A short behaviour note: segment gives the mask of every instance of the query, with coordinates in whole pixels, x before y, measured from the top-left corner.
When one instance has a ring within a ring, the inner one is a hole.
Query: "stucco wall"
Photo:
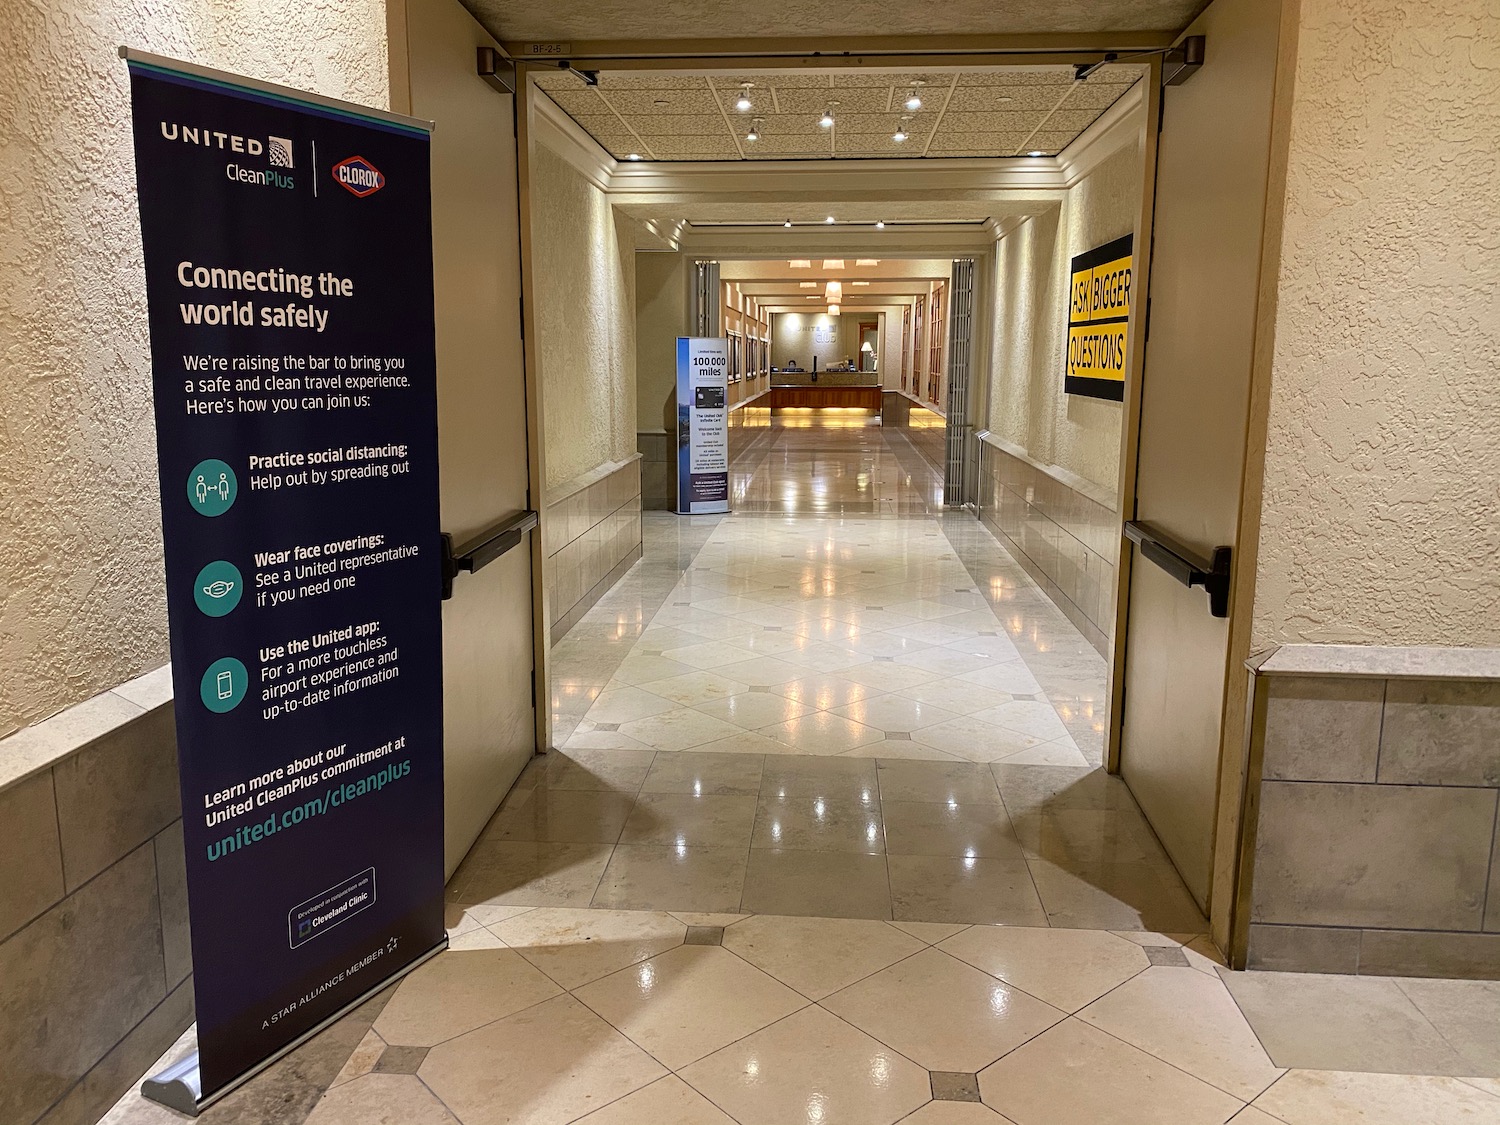
[[[1032,217],[999,241],[994,258],[995,315],[992,319],[989,429],[1023,448],[1038,462],[1061,467],[1113,492],[1118,478],[1121,404],[1063,393],[1066,346],[1066,305],[1071,257],[1132,231],[1139,214],[1142,158],[1139,146],[1132,144],[1109,157],[1073,187],[1058,206]]]
[[[1463,645],[1500,645],[1500,487],[1500,263],[1495,232],[1499,229],[1500,46],[1493,3],[1482,0],[1439,0],[1419,6],[1396,0],[1303,0],[1289,156],[1253,635],[1255,647],[1290,641]]]
[[[663,432],[675,423],[675,410],[669,403],[675,401],[675,340],[688,331],[689,307],[692,266],[687,256],[681,253],[649,252],[636,255],[637,369],[637,426],[641,432]]]
[[[608,461],[618,460],[635,453],[636,400],[635,283],[634,233],[628,220],[617,216],[605,195],[558,155],[538,144],[531,158],[531,198],[538,367],[544,405],[547,488],[556,487]]]
[[[128,5],[94,0],[0,1],[0,199],[0,649],[0,735],[59,710],[166,661],[167,647],[144,298],[125,65],[115,55],[120,43],[376,106],[388,105],[385,0],[282,0],[246,5],[219,0],[139,0]]]

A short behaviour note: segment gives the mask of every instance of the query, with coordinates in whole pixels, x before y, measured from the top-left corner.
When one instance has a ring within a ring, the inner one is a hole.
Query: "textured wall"
[[[692,266],[687,256],[681,253],[647,252],[636,255],[637,401],[637,426],[641,432],[663,432],[675,425],[673,410],[669,403],[675,400],[675,340],[687,332]]]
[[[146,326],[125,68],[115,54],[121,43],[381,107],[388,99],[384,0],[280,0],[247,5],[211,0],[54,0],[46,4],[0,0],[0,243],[0,574],[0,734],[59,710],[165,661],[167,650]]]
[[[629,221],[616,215],[606,196],[556,154],[536,144],[531,159],[531,196],[538,367],[544,400],[547,488],[554,488],[607,461],[618,460],[635,453],[636,400],[635,283],[634,235]]]
[[[1500,399],[1496,383],[1500,362],[1500,148],[1500,39],[1493,0],[1439,0],[1418,6],[1395,0],[1303,0],[1290,147],[1253,637],[1254,647],[1289,641],[1467,645],[1500,645],[1500,587],[1494,568],[1500,553]]]
[[[1067,469],[1111,491],[1117,486],[1121,404],[1063,393],[1066,346],[1066,306],[1071,256],[1131,232],[1139,216],[1142,155],[1134,143],[1109,157],[1069,191],[1059,207],[1032,217],[998,243],[995,261],[996,313],[992,320],[989,429],[1024,448],[1035,460]]]

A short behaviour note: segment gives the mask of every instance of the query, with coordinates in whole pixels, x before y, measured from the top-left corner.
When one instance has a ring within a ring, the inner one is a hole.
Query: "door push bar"
[[[537,527],[539,517],[536,511],[526,509],[495,525],[455,549],[451,533],[441,533],[442,600],[450,600],[453,595],[453,581],[460,572],[475,572],[503,555],[518,544],[525,533]]]
[[[1186,587],[1203,586],[1209,595],[1211,615],[1217,618],[1227,618],[1229,614],[1229,601],[1232,548],[1228,546],[1214,547],[1211,562],[1147,524],[1127,520],[1124,524],[1124,535],[1139,548],[1140,553]]]

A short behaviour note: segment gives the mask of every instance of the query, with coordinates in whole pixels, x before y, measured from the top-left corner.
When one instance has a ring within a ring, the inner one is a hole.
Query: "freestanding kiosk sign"
[[[198,1056],[146,1082],[146,1094],[192,1114],[444,943],[439,533],[428,125],[125,51],[129,64],[152,361],[169,618],[198,1025]]]
[[[728,512],[727,341],[722,338],[681,338],[677,338],[678,512],[684,514]]]

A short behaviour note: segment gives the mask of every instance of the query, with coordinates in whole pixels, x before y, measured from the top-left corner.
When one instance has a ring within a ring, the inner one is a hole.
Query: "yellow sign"
[[[1126,236],[1072,258],[1068,313],[1069,328],[1065,392],[1119,401],[1123,399],[1124,374],[1129,360],[1126,345],[1132,296],[1133,236]]]

